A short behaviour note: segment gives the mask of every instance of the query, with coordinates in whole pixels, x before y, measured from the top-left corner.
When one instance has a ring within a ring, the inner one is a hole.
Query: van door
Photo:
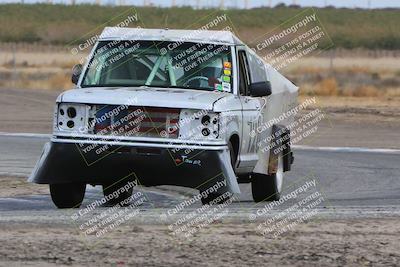
[[[237,52],[238,64],[239,92],[238,92],[242,107],[242,137],[239,158],[239,168],[248,168],[251,170],[256,164],[258,160],[257,151],[257,131],[255,131],[259,124],[260,104],[259,99],[250,96],[249,88],[251,80],[249,67],[245,47],[241,48],[238,48]]]

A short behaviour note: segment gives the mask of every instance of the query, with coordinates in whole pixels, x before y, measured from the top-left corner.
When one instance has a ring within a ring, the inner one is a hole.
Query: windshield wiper
[[[136,87],[141,86],[143,85],[138,85],[130,84],[132,85],[122,84],[94,84],[92,85],[81,85],[82,88],[95,87]]]
[[[137,87],[144,88],[148,87],[155,88],[162,88],[181,89],[188,89],[197,90],[208,91],[212,91],[215,89],[207,88],[191,87],[185,86],[181,86],[175,85],[177,86],[167,85],[156,85],[132,84],[131,85],[125,84],[96,84],[92,85],[81,85],[82,88],[97,87]]]

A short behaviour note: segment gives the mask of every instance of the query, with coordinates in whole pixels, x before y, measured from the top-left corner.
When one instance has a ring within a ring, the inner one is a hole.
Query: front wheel
[[[277,171],[275,174],[268,175],[262,174],[258,174],[254,173],[251,177],[252,182],[252,195],[255,202],[270,201],[279,201],[282,189],[283,179],[284,174],[283,169],[283,158],[278,156]]]
[[[49,185],[51,197],[53,202],[56,206],[56,207],[61,209],[64,208],[79,208],[84,198],[86,188],[86,184],[74,183],[69,183],[65,184],[51,184]]]

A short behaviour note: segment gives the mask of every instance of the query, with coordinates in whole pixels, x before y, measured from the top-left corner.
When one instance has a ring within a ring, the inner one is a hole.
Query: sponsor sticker
[[[220,84],[215,84],[214,87],[216,90],[221,91],[223,90],[223,86]]]
[[[224,92],[225,91],[230,92],[231,90],[231,84],[226,82],[222,82],[222,87]]]
[[[231,62],[224,62],[224,68],[231,68]]]
[[[231,78],[229,77],[231,76],[223,76],[223,82],[225,82],[230,83]]]

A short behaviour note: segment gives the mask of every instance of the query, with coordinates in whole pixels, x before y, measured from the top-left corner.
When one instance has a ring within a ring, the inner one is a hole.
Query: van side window
[[[238,52],[239,64],[239,89],[240,95],[245,96],[249,95],[249,86],[250,82],[249,69],[246,55],[245,51],[240,51]]]
[[[266,69],[265,64],[262,59],[252,52],[251,51],[247,53],[247,58],[249,63],[249,67],[251,79],[251,83],[263,82],[268,81]]]

